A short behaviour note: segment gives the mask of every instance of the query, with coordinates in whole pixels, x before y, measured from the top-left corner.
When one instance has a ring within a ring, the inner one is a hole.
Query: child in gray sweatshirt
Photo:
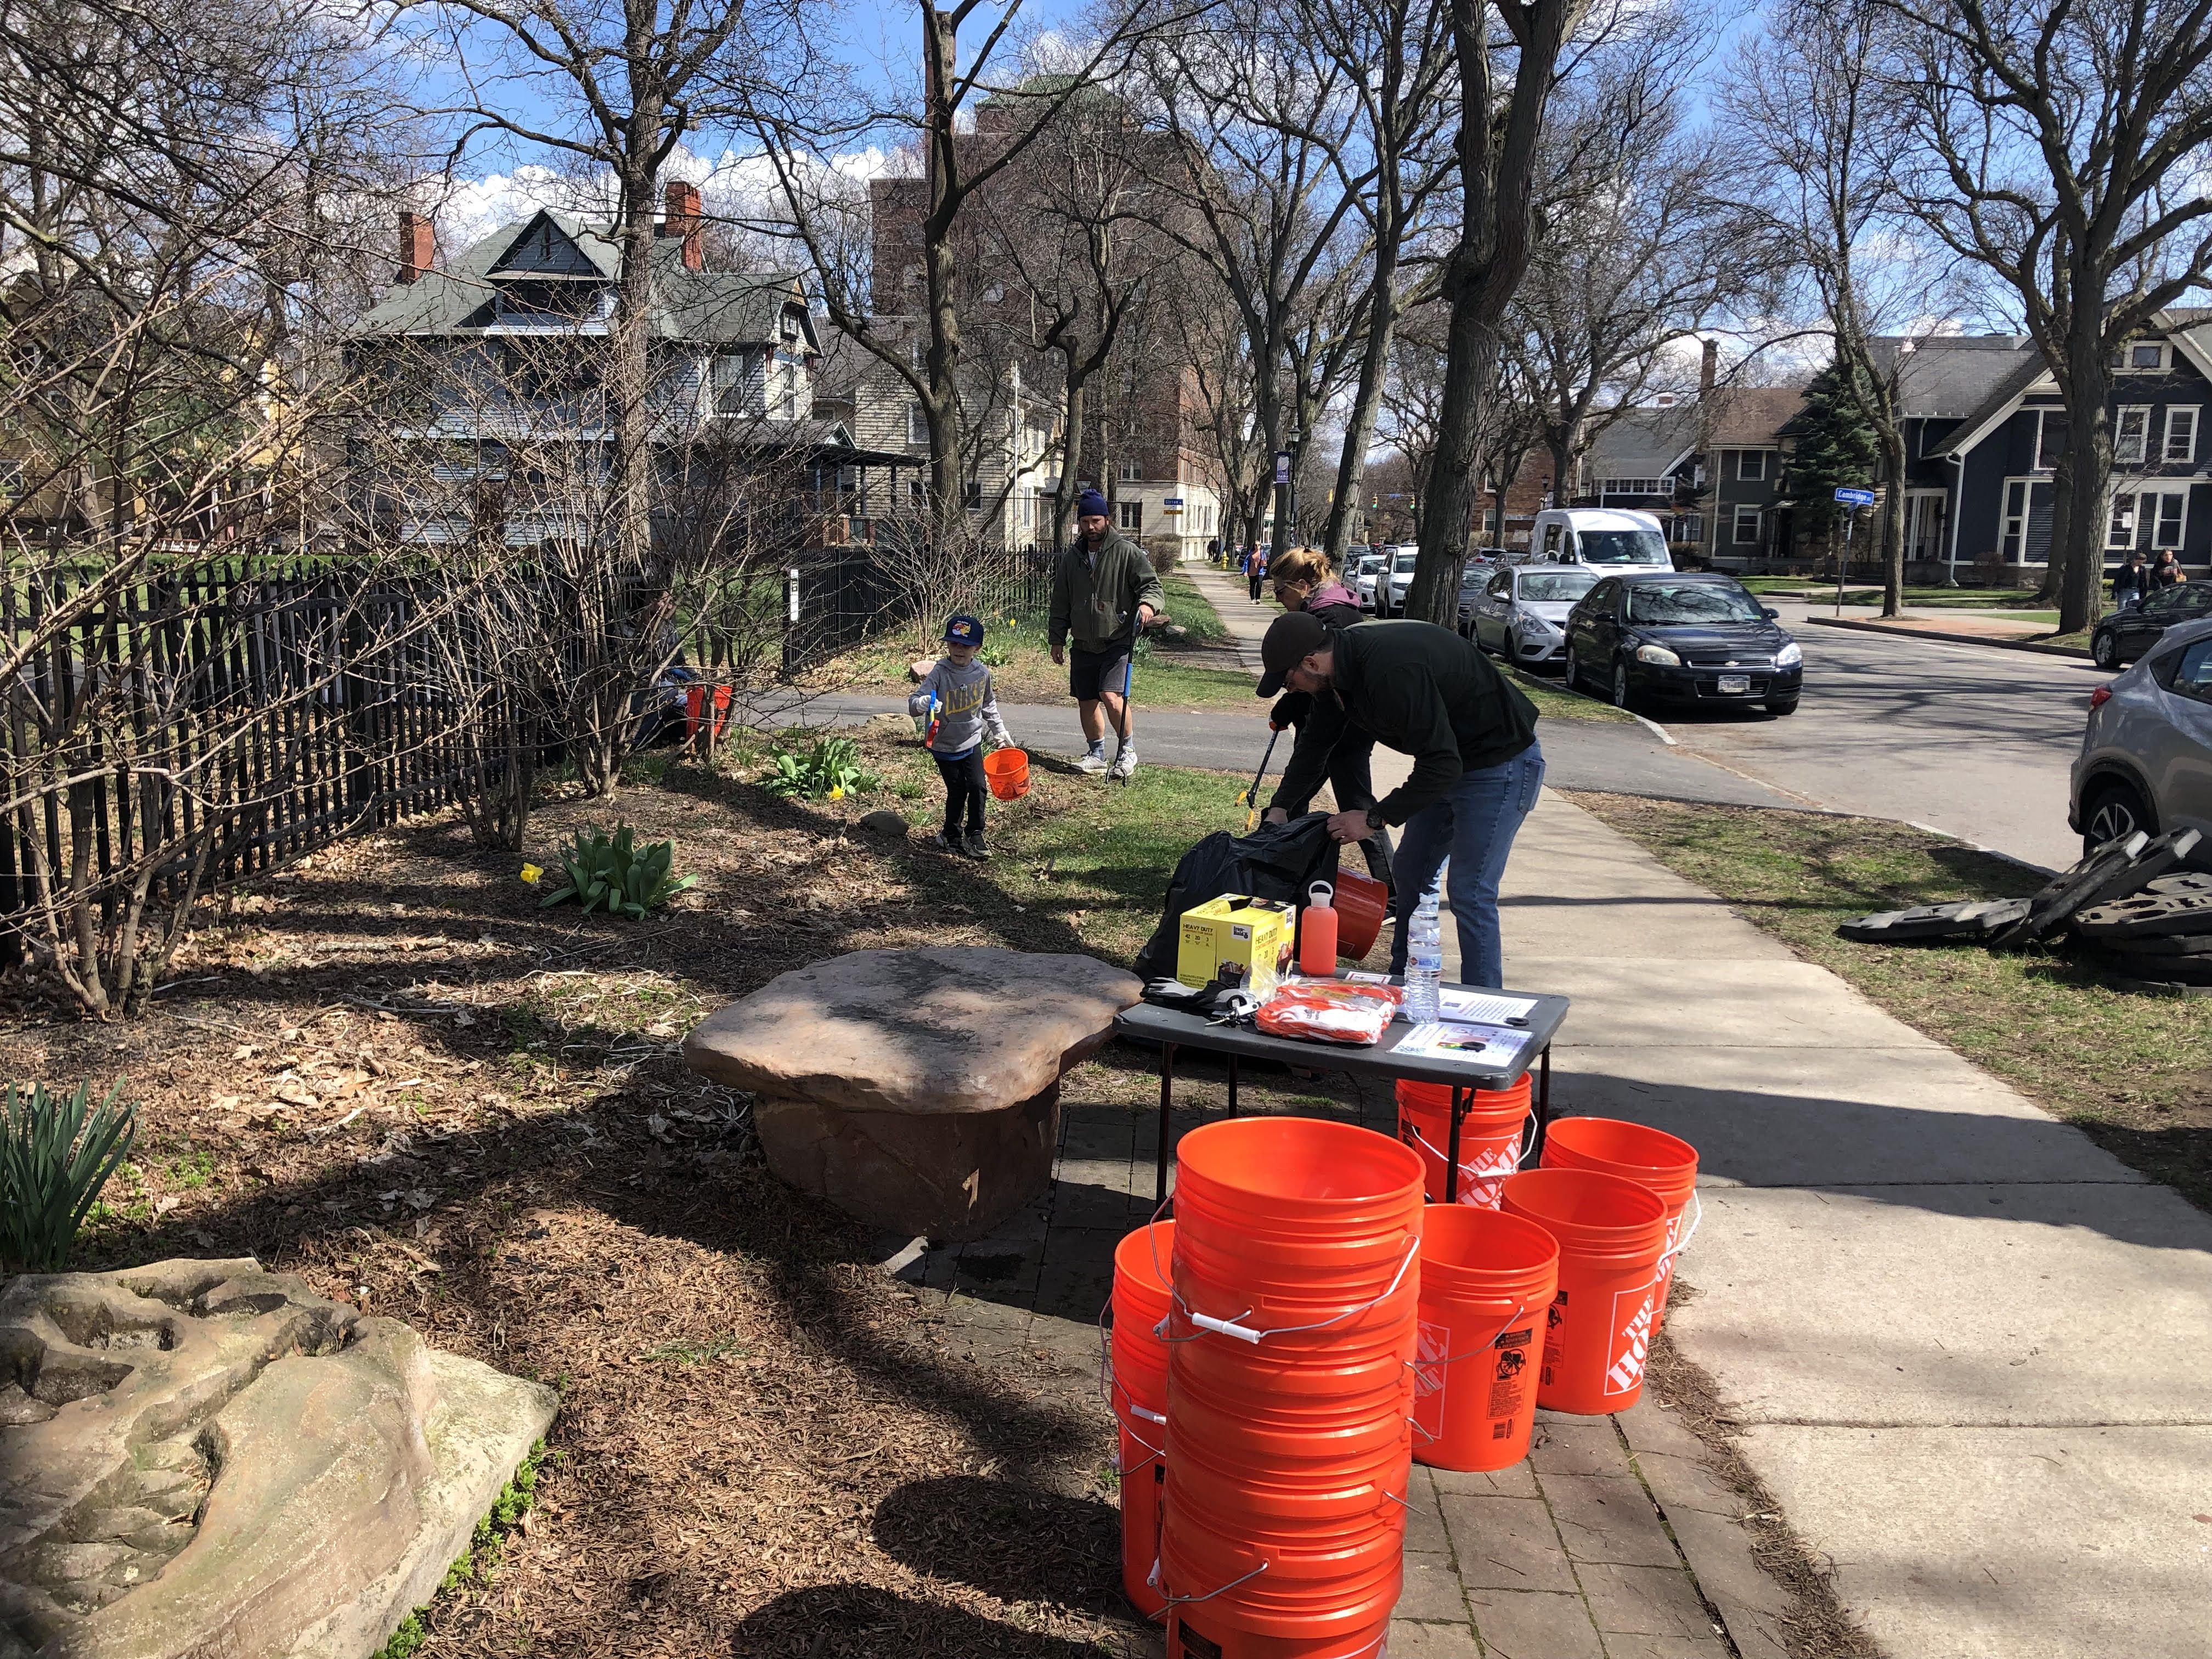
[[[948,620],[944,636],[946,650],[909,700],[909,713],[932,716],[927,744],[948,791],[944,826],[933,842],[942,851],[962,851],[978,860],[989,856],[983,836],[988,787],[982,763],[984,732],[999,746],[1012,746],[1012,739],[996,704],[990,670],[976,659],[983,638],[983,625],[973,615],[959,614]]]

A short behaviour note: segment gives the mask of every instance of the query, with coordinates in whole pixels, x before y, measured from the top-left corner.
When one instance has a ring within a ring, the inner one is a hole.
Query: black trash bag
[[[1175,976],[1179,951],[1181,918],[1185,910],[1231,893],[1302,906],[1313,881],[1337,882],[1340,847],[1327,831],[1328,814],[1314,811],[1283,825],[1262,824],[1243,838],[1219,830],[1205,837],[1183,855],[1169,885],[1162,921],[1135,959],[1135,971],[1145,981]]]

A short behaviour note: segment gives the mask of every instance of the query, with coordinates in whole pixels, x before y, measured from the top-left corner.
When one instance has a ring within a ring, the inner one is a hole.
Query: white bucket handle
[[[1698,1192],[1693,1188],[1691,1200],[1694,1210],[1690,1226],[1675,1244],[1662,1253],[1656,1266],[1663,1266],[1688,1246],[1702,1218],[1702,1200]]]
[[[1182,1301],[1179,1292],[1171,1291],[1171,1310],[1181,1306],[1186,1317],[1201,1330],[1232,1337],[1255,1346],[1267,1337],[1321,1329],[1371,1310],[1395,1293],[1418,1256],[1419,1240],[1418,1234],[1409,1239],[1407,1252],[1388,1287],[1370,1302],[1346,1310],[1326,1320],[1300,1326],[1258,1329],[1237,1322],[1252,1312],[1251,1307],[1232,1320],[1223,1320],[1195,1312]],[[1165,1343],[1195,1340],[1198,1333],[1180,1336],[1170,1334],[1164,1328],[1169,1321],[1164,1318],[1160,1334]]]
[[[1516,1155],[1514,1172],[1517,1172],[1534,1145],[1536,1115],[1532,1109],[1522,1127],[1520,1147]],[[1407,1119],[1404,1126],[1413,1136],[1418,1144],[1449,1167],[1451,1162],[1449,1154],[1429,1141],[1418,1125]],[[1462,1177],[1479,1181],[1497,1180],[1498,1176],[1486,1176],[1473,1173],[1463,1161],[1459,1166]]]

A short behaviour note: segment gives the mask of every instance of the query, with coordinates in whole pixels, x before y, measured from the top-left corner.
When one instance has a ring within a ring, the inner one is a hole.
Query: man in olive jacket
[[[1496,988],[1503,976],[1497,894],[1514,836],[1538,797],[1545,765],[1534,733],[1537,709],[1472,644],[1446,629],[1418,620],[1365,623],[1332,635],[1312,616],[1291,611],[1272,623],[1263,641],[1261,696],[1285,687],[1313,694],[1313,708],[1268,811],[1269,821],[1285,821],[1286,803],[1309,799],[1322,781],[1339,738],[1355,730],[1414,759],[1407,781],[1363,811],[1339,812],[1328,821],[1339,842],[1359,842],[1387,825],[1403,826],[1393,866],[1395,915],[1391,972],[1404,972],[1407,922],[1450,857],[1449,902],[1457,923],[1462,983]]]
[[[1070,692],[1079,701],[1080,724],[1089,747],[1077,765],[1089,774],[1109,770],[1103,753],[1105,716],[1111,716],[1121,741],[1109,775],[1126,781],[1137,764],[1133,739],[1133,714],[1124,695],[1130,655],[1137,631],[1164,611],[1162,583],[1142,550],[1109,527],[1108,503],[1098,491],[1086,489],[1078,499],[1077,540],[1061,553],[1055,565],[1049,614],[1049,642],[1054,663],[1067,662],[1066,647],[1073,635]]]

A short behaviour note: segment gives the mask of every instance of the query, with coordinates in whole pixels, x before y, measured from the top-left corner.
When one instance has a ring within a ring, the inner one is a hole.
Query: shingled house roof
[[[609,289],[620,275],[618,245],[570,215],[544,209],[528,219],[502,226],[412,283],[396,283],[356,326],[356,334],[419,337],[482,333],[503,328],[494,303],[503,286],[526,282],[549,288],[573,284]],[[690,270],[684,262],[682,238],[663,236],[652,244],[653,332],[659,337],[708,345],[761,343],[775,337],[787,306],[805,307],[805,284],[795,272],[723,272]],[[820,350],[811,317],[800,322],[807,350]],[[605,324],[587,318],[577,325],[584,332],[599,331]]]

